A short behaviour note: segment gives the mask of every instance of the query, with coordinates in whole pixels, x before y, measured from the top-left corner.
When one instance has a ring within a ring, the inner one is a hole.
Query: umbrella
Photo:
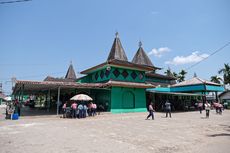
[[[79,94],[74,96],[69,100],[83,101],[92,101],[93,100],[90,96],[83,94]]]
[[[13,100],[12,99],[12,97],[8,96],[9,97],[5,97],[4,100],[9,101]]]

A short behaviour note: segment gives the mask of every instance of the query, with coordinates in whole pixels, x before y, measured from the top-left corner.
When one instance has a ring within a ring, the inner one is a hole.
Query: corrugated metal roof
[[[76,82],[76,78],[74,81],[74,79],[70,79],[64,78],[65,79],[61,78],[56,78],[49,76],[47,76],[44,80],[44,81],[48,81],[61,82]]]
[[[146,90],[149,92],[161,94],[166,94],[175,95],[179,96],[177,95],[190,96],[202,96],[202,94],[199,94],[187,93],[173,92],[162,92],[150,90]]]
[[[131,87],[136,88],[134,87],[141,88],[152,88],[156,86],[146,83],[141,83],[129,82],[115,81],[111,80],[105,83],[84,83],[70,82],[66,82],[48,81],[33,81],[17,80],[14,89],[13,94],[15,94],[17,93],[23,88],[24,93],[31,93],[39,91],[43,91],[51,89],[56,89],[59,87],[61,87],[63,89],[90,89],[103,88],[107,88],[113,86],[127,87]]]

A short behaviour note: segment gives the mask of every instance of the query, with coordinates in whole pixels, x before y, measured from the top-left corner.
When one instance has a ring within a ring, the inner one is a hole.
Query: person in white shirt
[[[206,114],[206,118],[209,118],[209,112],[210,114],[211,105],[207,102],[209,101],[206,101],[205,106]]]
[[[146,119],[147,121],[149,117],[152,116],[152,120],[154,120],[154,116],[153,111],[154,113],[153,104],[152,102],[151,102],[148,107],[149,114]]]

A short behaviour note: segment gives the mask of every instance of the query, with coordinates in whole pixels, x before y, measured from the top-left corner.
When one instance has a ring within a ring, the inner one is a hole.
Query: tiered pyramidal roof
[[[152,62],[151,61],[145,52],[142,47],[142,43],[140,41],[139,43],[139,48],[134,57],[132,61],[132,63],[138,64],[142,65],[153,66]]]
[[[72,62],[71,63],[67,71],[66,75],[64,79],[62,78],[56,78],[51,76],[47,76],[44,80],[44,81],[48,81],[63,82],[75,82],[77,78],[73,67]]]
[[[118,36],[118,32],[116,32],[116,36],[114,40],[113,44],[108,57],[107,60],[108,61],[116,59],[117,60],[128,61],[128,59],[123,48],[120,40]]]
[[[69,79],[76,80],[77,79],[76,76],[72,63],[71,63],[66,74],[65,79]]]

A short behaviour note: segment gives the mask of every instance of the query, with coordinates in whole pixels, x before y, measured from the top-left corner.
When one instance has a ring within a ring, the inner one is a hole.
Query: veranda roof
[[[105,84],[97,83],[84,83],[70,82],[66,82],[48,81],[27,81],[17,80],[13,91],[13,94],[19,93],[22,89],[24,93],[31,93],[37,91],[43,91],[51,89],[58,89],[56,88],[61,87],[63,89],[67,89],[84,88],[101,88],[105,87],[103,85]]]
[[[16,94],[23,90],[24,95],[25,94],[27,93],[27,94],[39,91],[45,91],[51,89],[56,89],[60,87],[62,88],[60,89],[93,89],[108,88],[112,86],[129,87],[131,87],[136,88],[134,87],[143,88],[152,88],[156,86],[146,83],[127,82],[117,81],[115,81],[111,80],[107,82],[103,83],[86,83],[70,82],[66,82],[48,81],[33,81],[17,80],[13,91],[13,94]]]

